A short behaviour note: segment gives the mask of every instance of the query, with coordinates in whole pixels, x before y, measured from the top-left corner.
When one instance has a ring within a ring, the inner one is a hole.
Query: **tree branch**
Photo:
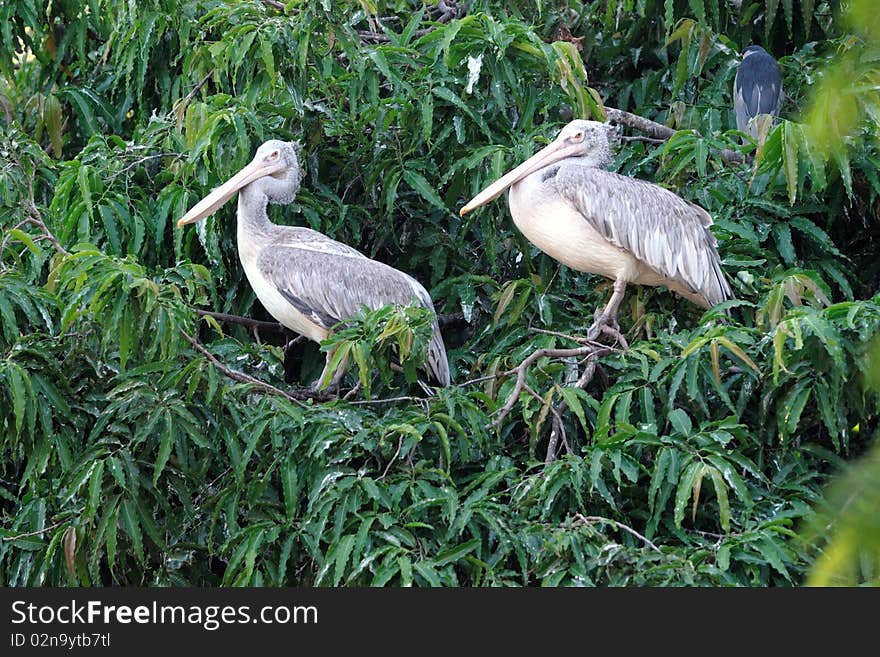
[[[65,255],[69,255],[69,253],[47,227],[42,218],[32,199],[27,199],[21,202],[29,216],[12,228],[17,229],[28,224],[33,224],[39,228],[41,235],[38,239],[44,239],[50,241],[57,252]],[[0,245],[0,259],[5,250],[12,232],[7,231]],[[0,262],[0,271],[6,271],[8,268]]]
[[[246,383],[254,386],[265,392],[281,396],[297,405],[301,407],[306,407],[302,400],[307,399],[325,400],[326,396],[309,393],[301,393],[295,396],[249,375],[233,370],[223,364],[201,344],[198,340],[181,329],[181,333],[199,353],[205,356],[210,363],[224,374],[230,378],[241,383]]]
[[[64,519],[42,529],[9,537],[3,537],[3,541],[12,541],[24,538],[41,535],[47,532],[57,528],[63,524],[70,521],[69,517]]]
[[[204,310],[197,308],[192,309],[201,316],[208,316],[222,322],[237,324],[247,327],[253,330],[263,330],[281,334],[285,333],[285,327],[281,324],[277,322],[268,322],[230,314]]]
[[[429,11],[429,16],[436,14],[434,21],[439,24],[446,24],[452,20],[466,15],[471,2],[458,2],[454,0],[439,0],[437,6]],[[390,43],[391,39],[385,34],[378,31],[378,22],[385,19],[376,16],[376,20],[369,19],[372,30],[360,30],[356,32],[362,41],[376,43]],[[416,30],[412,36],[419,38],[428,34],[435,30],[437,26]]]
[[[671,138],[676,132],[674,129],[646,118],[618,109],[606,106],[605,109],[608,120],[617,123],[622,124],[640,131],[653,138],[665,141]]]
[[[566,338],[583,341],[583,346],[575,348],[538,348],[516,367],[504,374],[516,374],[517,378],[513,390],[505,403],[499,411],[498,417],[491,423],[490,428],[498,428],[503,419],[508,415],[513,408],[524,388],[526,375],[529,367],[537,360],[544,357],[554,358],[589,357],[595,358],[612,352],[614,348],[595,342],[605,328],[604,324],[596,322],[589,329],[585,338],[577,339],[567,336]],[[588,366],[575,385],[584,388],[591,378],[595,367]],[[559,407],[562,411],[566,408],[564,404]]]
[[[628,126],[646,134],[653,143],[661,143],[666,141],[676,134],[676,130],[664,125],[643,117],[615,108],[605,106],[607,120]],[[728,149],[723,149],[720,153],[721,160],[728,164],[738,164],[744,162],[743,156],[738,152]]]
[[[609,524],[613,525],[618,528],[629,533],[639,539],[656,552],[661,552],[660,548],[647,538],[632,528],[618,521],[612,519],[599,516],[585,516],[576,512],[575,517],[579,522],[590,525],[597,522]]]

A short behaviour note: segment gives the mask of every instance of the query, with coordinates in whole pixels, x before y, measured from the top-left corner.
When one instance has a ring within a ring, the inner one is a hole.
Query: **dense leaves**
[[[616,0],[604,3],[392,2],[371,3],[75,0],[48,4],[25,0],[0,6],[0,575],[5,585],[459,585],[798,585],[818,556],[817,583],[877,581],[877,561],[852,542],[856,526],[877,520],[869,501],[848,510],[836,536],[815,513],[826,481],[875,441],[878,408],[876,343],[880,314],[877,60],[880,40],[875,17],[856,2],[848,20],[832,13],[835,2]],[[497,428],[490,426],[515,386],[509,371],[538,348],[573,347],[610,289],[600,278],[568,270],[537,251],[515,230],[502,200],[459,220],[457,209],[482,187],[545,143],[570,116],[605,119],[606,106],[631,111],[677,130],[664,145],[632,139],[620,143],[614,165],[621,172],[660,183],[708,209],[737,299],[705,312],[663,290],[630,288],[620,319],[631,348],[604,355],[588,388],[572,387],[582,363],[543,357],[528,370],[525,392]],[[299,140],[307,176],[295,204],[270,210],[275,221],[310,226],[417,277],[429,290],[441,315],[455,385],[428,397],[415,381],[431,326],[424,312],[388,308],[358,316],[322,346],[350,359],[349,399],[325,401],[298,394],[322,372],[324,351],[301,341],[284,353],[285,335],[219,321],[205,310],[268,320],[238,264],[231,206],[196,227],[179,230],[173,224],[194,202],[248,161],[268,137]],[[751,141],[733,129],[730,91],[741,48],[759,41],[780,58],[787,98],[781,120]],[[868,461],[852,477],[876,485]],[[825,508],[846,507],[835,492]],[[797,532],[818,526],[806,541]]]

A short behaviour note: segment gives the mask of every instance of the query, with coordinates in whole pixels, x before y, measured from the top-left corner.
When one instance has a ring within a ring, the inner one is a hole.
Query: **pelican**
[[[460,210],[461,216],[493,200],[509,188],[509,206],[514,223],[527,239],[545,253],[575,270],[599,274],[613,281],[613,294],[593,326],[610,327],[616,324],[617,312],[628,283],[666,287],[698,305],[707,308],[734,296],[722,270],[715,237],[709,230],[713,220],[705,210],[654,184],[604,170],[611,160],[610,127],[595,121],[573,120],[564,127],[553,142],[482,191]]]
[[[757,138],[758,127],[755,121],[756,117],[762,114],[778,116],[782,99],[781,76],[777,61],[761,46],[753,45],[743,50],[743,59],[737,70],[734,82],[734,111],[738,130],[748,133],[753,139]]]
[[[301,174],[297,154],[298,144],[271,139],[260,146],[251,162],[190,209],[177,223],[178,227],[201,220],[213,213],[238,192],[237,223],[237,240],[239,256],[250,285],[268,313],[287,328],[316,342],[326,339],[334,325],[354,315],[363,306],[375,310],[388,304],[409,305],[412,301],[434,312],[432,301],[426,289],[412,277],[383,263],[370,259],[355,249],[308,228],[275,225],[268,218],[267,203],[290,204],[300,188]],[[435,316],[433,335],[428,346],[428,369],[431,376],[442,385],[449,386],[450,374],[445,348]],[[327,380],[332,353],[328,353],[325,368],[314,387],[318,388]],[[336,386],[344,373],[344,361],[333,375],[331,386]]]

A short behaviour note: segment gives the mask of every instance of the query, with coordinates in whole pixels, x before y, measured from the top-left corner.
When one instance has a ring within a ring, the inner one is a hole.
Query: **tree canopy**
[[[828,496],[827,482],[876,443],[880,362],[880,151],[880,18],[870,2],[796,0],[608,0],[597,2],[232,0],[14,0],[0,9],[0,583],[20,585],[791,585],[817,583],[878,582],[877,459],[869,456]],[[544,145],[570,118],[616,119],[621,126],[613,170],[664,186],[708,210],[735,299],[705,311],[663,289],[629,287],[619,321],[630,347],[609,346],[584,363],[558,357],[535,358],[515,402],[516,368],[537,350],[575,347],[610,292],[609,281],[563,267],[528,243],[515,228],[502,198],[460,219],[458,209],[482,188]],[[178,230],[174,223],[200,198],[250,160],[259,144],[270,138],[300,141],[305,176],[294,204],[269,209],[274,222],[311,227],[416,277],[433,295],[449,354],[453,385],[427,396],[415,382],[415,368],[391,369],[391,353],[424,354],[426,314],[392,307],[357,315],[322,345],[288,341],[256,299],[237,258],[232,204],[197,226]],[[785,96],[780,119],[751,140],[735,130],[731,90],[741,50],[756,42],[780,60]],[[352,356],[346,398],[324,399],[304,392],[334,345]],[[638,130],[628,115],[649,119],[662,136]],[[584,386],[574,385],[585,366],[595,368]],[[248,327],[222,314],[258,320]]]

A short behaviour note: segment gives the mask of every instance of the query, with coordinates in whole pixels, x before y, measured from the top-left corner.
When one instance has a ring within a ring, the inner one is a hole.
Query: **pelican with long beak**
[[[710,230],[712,219],[706,211],[657,185],[605,170],[611,160],[610,127],[596,121],[574,120],[564,127],[553,142],[479,193],[459,211],[461,216],[493,200],[509,189],[509,206],[514,223],[530,242],[550,256],[575,270],[598,274],[614,281],[613,294],[593,325],[614,325],[627,283],[654,286],[664,286],[704,308],[710,307],[732,297],[732,291],[723,273],[716,240]]]
[[[267,203],[290,204],[300,188],[302,174],[295,144],[271,139],[260,146],[253,160],[240,171],[201,200],[176,223],[179,227],[207,218],[238,192],[237,227],[238,252],[248,281],[267,312],[285,327],[316,342],[324,340],[335,325],[355,315],[363,306],[375,310],[389,304],[408,305],[414,302],[434,312],[433,303],[427,290],[412,277],[383,263],[370,259],[358,251],[309,228],[277,225],[268,220]],[[444,343],[435,317],[433,334],[428,347],[428,370],[433,379],[443,386],[450,385],[450,374]],[[332,353],[328,353],[324,371],[316,384],[327,381]],[[331,385],[337,385],[344,372],[344,362],[333,375]]]

